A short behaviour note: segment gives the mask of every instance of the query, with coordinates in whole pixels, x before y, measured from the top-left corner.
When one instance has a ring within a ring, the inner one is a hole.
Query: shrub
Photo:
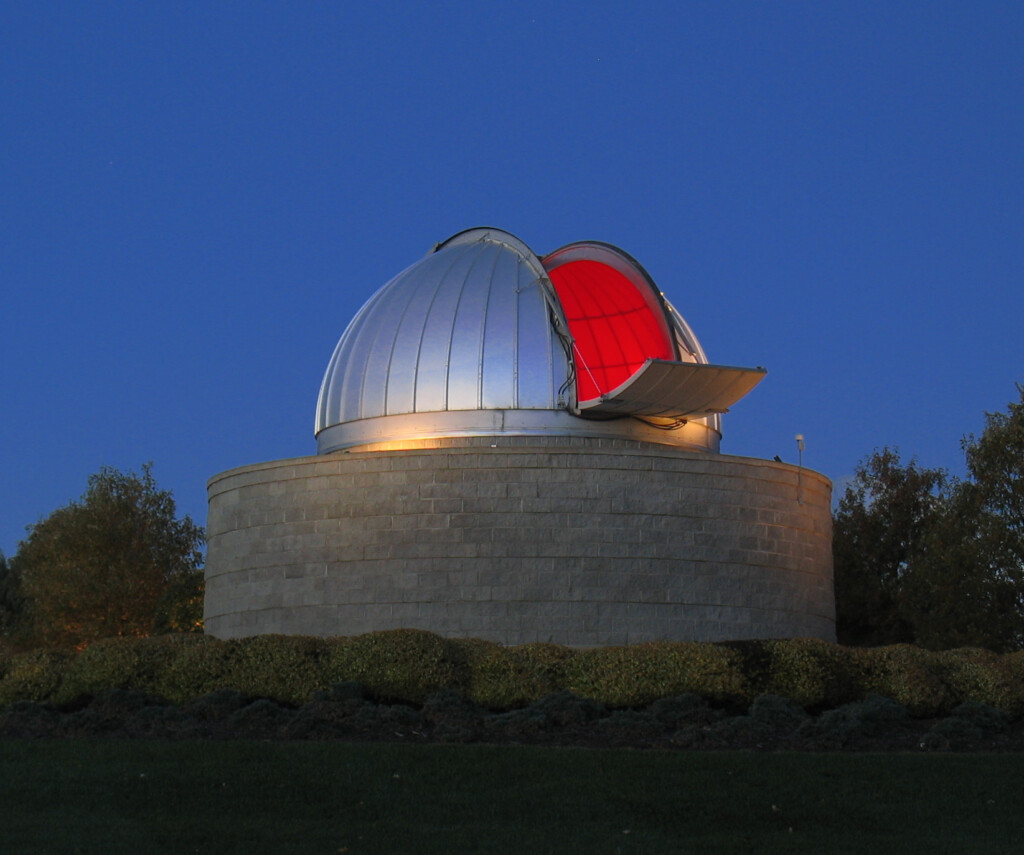
[[[57,732],[61,719],[60,713],[52,707],[26,700],[18,700],[0,709],[0,738],[28,738],[51,737]]]
[[[362,684],[377,700],[421,703],[431,694],[445,688],[463,691],[470,685],[465,648],[457,642],[421,630],[401,629],[368,633],[358,636],[329,639],[326,643],[324,670],[327,685],[337,682],[352,681]]]
[[[233,712],[228,719],[228,731],[242,737],[255,738],[276,737],[287,728],[295,716],[294,711],[286,709],[266,698],[261,698]]]
[[[855,738],[875,735],[881,728],[902,727],[910,724],[910,715],[906,707],[886,697],[870,694],[863,699],[823,713],[816,719],[809,720],[799,727],[798,734],[820,747],[841,748]]]
[[[676,730],[686,725],[705,726],[718,720],[725,714],[720,710],[712,709],[701,695],[692,692],[657,700],[647,708],[647,714],[669,729]]]
[[[327,677],[324,662],[328,647],[324,639],[316,637],[298,636],[264,635],[241,639],[229,643],[231,686],[246,695],[271,699],[283,703],[298,705],[310,700],[316,691],[326,688],[332,681]]]
[[[610,715],[600,719],[596,722],[598,728],[606,734],[616,738],[633,740],[654,738],[662,734],[665,728],[659,721],[646,712],[642,712],[630,709],[614,710]]]
[[[101,719],[107,721],[113,721],[124,720],[144,709],[152,707],[163,707],[165,703],[142,691],[134,689],[114,688],[99,692],[88,705],[88,709],[94,713]]]
[[[231,649],[233,643],[202,635],[194,644],[183,646],[161,675],[156,685],[157,693],[174,703],[181,704],[201,697],[231,684],[233,680],[231,673],[232,665]]]
[[[714,723],[702,734],[690,728],[689,734],[684,730],[674,735],[674,742],[682,745],[687,739],[692,746],[703,743],[718,746],[760,746],[767,739],[779,739],[789,737],[810,720],[810,716],[800,706],[785,698],[775,695],[761,695],[754,699],[748,715],[735,716],[723,718]]]
[[[422,710],[422,718],[430,723],[435,737],[450,742],[466,742],[475,740],[479,735],[487,712],[484,708],[451,689],[443,689],[427,697]]]
[[[787,698],[776,695],[768,694],[758,696],[753,703],[749,714],[750,718],[768,727],[772,733],[788,733],[794,731],[800,726],[809,720],[809,716],[801,706]]]
[[[760,747],[764,740],[774,735],[771,726],[760,720],[749,716],[730,716],[723,719],[711,726],[696,744],[702,743],[718,747]]]
[[[944,714],[954,706],[957,700],[946,680],[936,654],[910,645],[896,645],[887,647],[859,650],[854,653],[861,664],[863,693],[873,693],[887,697],[907,707],[914,716],[928,717]]]
[[[11,666],[14,655],[13,651],[9,649],[5,643],[3,638],[0,638],[0,681],[4,681],[3,680]]]
[[[164,674],[186,647],[203,643],[199,636],[183,635],[139,639],[123,638],[106,639],[89,646],[75,656],[69,663],[58,691],[54,693],[53,702],[60,704],[70,703],[82,698],[94,697],[105,691],[115,689],[130,689],[148,693],[159,693]]]
[[[491,720],[494,727],[507,739],[521,739],[525,737],[533,737],[548,730],[551,726],[547,716],[541,711],[536,709],[532,706],[526,706],[496,715]]]
[[[741,657],[727,647],[704,643],[652,642],[621,647],[612,647],[581,651],[566,663],[565,687],[578,695],[590,698],[613,707],[643,707],[661,698],[693,692],[715,700],[737,700],[743,697],[743,676],[739,666]]]
[[[920,742],[920,747],[929,750],[961,749],[970,747],[987,738],[1005,731],[1009,723],[1007,714],[986,704],[969,701],[961,704],[954,709],[949,717],[940,720],[934,724]]]
[[[953,717],[939,719],[922,738],[919,744],[920,748],[933,751],[967,748],[984,738],[984,732],[971,721]]]
[[[603,705],[591,699],[578,696],[570,691],[563,690],[546,696],[531,705],[533,709],[543,714],[550,723],[559,727],[583,725],[596,720],[607,712]]]
[[[1002,677],[1005,688],[1005,705],[1001,707],[1004,711],[1013,716],[1024,715],[1024,650],[1000,656],[997,667]]]
[[[951,717],[970,721],[984,733],[989,734],[1005,732],[1009,724],[1009,718],[1004,712],[987,704],[968,701],[957,706],[951,713]]]
[[[48,702],[59,688],[71,656],[68,652],[48,650],[34,650],[14,656],[0,685],[0,706],[18,701]]]
[[[936,663],[940,669],[953,697],[958,700],[975,702],[988,705],[1013,714],[1024,712],[1024,687],[1020,665],[1024,663],[1021,653],[1001,656],[986,650],[964,648],[935,654]]]
[[[822,708],[838,706],[861,697],[856,663],[850,649],[815,639],[791,639],[755,642],[763,648],[766,660],[766,671],[763,675],[763,685],[757,686],[759,694],[777,695],[787,698],[805,708]]]
[[[461,722],[469,721],[478,722],[487,714],[487,710],[461,694],[451,689],[443,689],[430,695],[424,703],[421,711],[424,718],[432,724],[436,724],[443,721],[454,720]]]
[[[363,704],[366,699],[366,692],[362,685],[353,681],[334,683],[328,688],[314,693],[312,700],[318,702],[348,704],[358,706]]]
[[[248,705],[249,700],[246,696],[234,689],[222,688],[193,699],[184,706],[185,712],[190,716],[204,722],[226,720],[235,713]]]
[[[465,654],[469,681],[467,688],[468,695],[476,702],[491,709],[511,709],[523,706],[558,690],[565,685],[566,664],[576,655],[571,649],[556,645],[539,643],[505,647],[492,642],[468,640],[459,642]]]
[[[324,661],[327,644],[321,637],[266,635],[227,641],[206,638],[199,643],[183,646],[179,655],[163,673],[156,687],[169,699],[178,703],[196,698],[220,689],[232,689],[246,696],[267,698],[278,702],[296,705],[309,700],[315,692],[328,686],[330,682],[325,676]]]
[[[856,650],[813,640],[744,641],[727,644],[658,642],[583,651],[543,643],[507,647],[480,640],[452,640],[419,630],[396,630],[351,637],[260,636],[227,641],[192,635],[107,639],[76,653],[45,650],[0,654],[0,706],[19,700],[74,705],[112,689],[133,690],[182,704],[225,688],[244,696],[295,706],[313,700],[336,702],[335,693],[356,691],[373,700],[419,706],[440,690],[454,691],[479,706],[496,711],[521,709],[564,691],[613,709],[646,708],[668,728],[689,722],[696,702],[745,711],[764,696],[774,695],[811,710],[835,708],[873,693],[893,699],[919,717],[945,716],[962,701],[984,703],[1014,717],[1024,713],[1024,652],[1000,655],[973,648],[935,653],[907,645]],[[537,710],[523,717],[524,727],[534,727]]]

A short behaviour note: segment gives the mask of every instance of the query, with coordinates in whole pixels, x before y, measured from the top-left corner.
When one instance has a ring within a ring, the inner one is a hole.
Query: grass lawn
[[[275,853],[674,853],[745,852],[768,853],[1020,853],[1024,847],[1024,755],[804,754],[661,752],[474,746],[406,746],[389,744],[105,741],[59,740],[0,742],[0,853]]]

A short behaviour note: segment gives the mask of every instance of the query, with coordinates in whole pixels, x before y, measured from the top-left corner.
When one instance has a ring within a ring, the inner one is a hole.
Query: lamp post
[[[797,444],[798,454],[798,503],[802,504],[802,454],[805,447],[804,436],[801,434],[796,434],[795,439]]]

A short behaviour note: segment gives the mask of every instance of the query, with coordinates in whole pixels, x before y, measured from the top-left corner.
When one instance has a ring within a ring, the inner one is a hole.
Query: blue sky
[[[514,232],[541,255],[575,239],[613,242],[637,258],[690,323],[714,363],[767,366],[768,378],[724,419],[724,453],[795,459],[795,433],[806,435],[805,463],[841,483],[873,448],[892,444],[924,464],[962,472],[961,436],[982,430],[985,411],[1004,410],[1024,378],[1024,4],[1017,2],[379,2],[5,2],[0,9],[0,548],[10,556],[29,525],[84,492],[88,476],[104,465],[136,470],[151,459],[157,480],[197,522],[204,523],[206,478],[237,465],[314,453],[313,410],[322,373],[343,327],[374,290],[445,237],[471,226],[492,225]]]

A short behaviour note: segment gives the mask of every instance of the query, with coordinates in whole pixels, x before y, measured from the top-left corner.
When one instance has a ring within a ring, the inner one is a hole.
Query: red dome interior
[[[640,288],[624,275],[603,262],[584,259],[566,262],[548,271],[575,342],[574,353],[578,401],[592,400],[614,389],[630,378],[648,358],[674,360],[676,356],[664,312],[653,293]]]

